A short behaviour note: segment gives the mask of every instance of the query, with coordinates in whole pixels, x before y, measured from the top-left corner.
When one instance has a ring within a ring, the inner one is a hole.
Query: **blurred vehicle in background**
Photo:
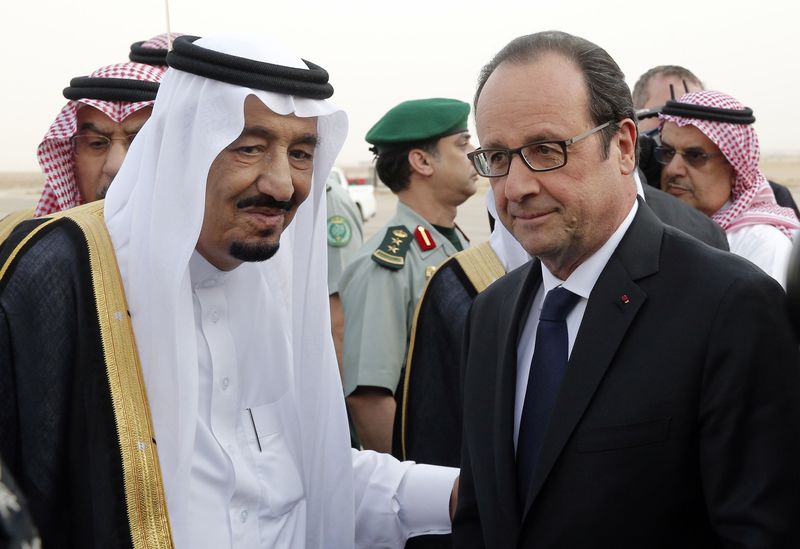
[[[376,205],[374,195],[374,187],[371,182],[364,178],[355,178],[348,180],[343,171],[339,168],[333,167],[328,177],[327,183],[332,184],[338,184],[348,192],[350,198],[360,211],[363,222],[374,216],[376,212]]]

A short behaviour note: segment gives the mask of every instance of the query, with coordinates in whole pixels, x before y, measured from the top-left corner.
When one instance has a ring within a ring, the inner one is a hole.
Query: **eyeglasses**
[[[556,141],[538,141],[526,144],[516,149],[478,149],[467,154],[479,175],[486,177],[502,177],[509,173],[512,158],[514,154],[519,154],[526,166],[534,172],[542,172],[551,171],[563,167],[567,162],[567,147],[600,131],[612,124],[611,120],[588,131],[566,140]]]
[[[125,137],[115,137],[111,138],[106,136],[94,134],[76,134],[71,139],[76,156],[77,155],[96,156],[102,156],[108,153],[111,148],[113,141],[121,141],[126,151],[130,146],[137,134],[129,135]]]
[[[678,151],[670,147],[661,146],[655,147],[654,152],[656,161],[664,165],[668,165],[674,158],[676,154],[682,156],[684,161],[690,166],[694,168],[701,168],[707,163],[710,158],[722,156],[722,152],[708,153],[700,149],[691,149],[684,151]]]

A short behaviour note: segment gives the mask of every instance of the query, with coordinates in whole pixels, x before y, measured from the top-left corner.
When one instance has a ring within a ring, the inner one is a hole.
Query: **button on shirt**
[[[279,476],[270,483],[258,461],[269,459],[269,448],[260,453],[256,425],[270,422],[269,416],[265,420],[263,408],[246,401],[240,373],[247,371],[245,366],[238,364],[236,342],[229,317],[229,299],[226,293],[226,282],[232,274],[219,271],[195,252],[190,263],[196,332],[198,343],[198,409],[195,442],[191,466],[191,522],[194,526],[190,546],[195,549],[251,548],[269,546],[294,547],[303,540],[287,541],[280,532],[293,532],[297,521],[305,521],[305,503],[296,501],[302,497],[302,483],[288,453],[279,448],[269,476]],[[284,501],[288,503],[277,513],[267,507],[269,502]],[[269,493],[287,488],[287,494]],[[292,479],[291,483],[282,482],[279,477]]]
[[[195,252],[190,263],[198,354],[198,404],[195,442],[191,457],[189,522],[192,526],[186,546],[192,549],[247,549],[256,548],[305,549],[306,497],[300,469],[286,441],[287,437],[298,430],[292,418],[295,403],[280,381],[280,364],[290,362],[289,355],[281,355],[279,331],[264,326],[265,337],[270,338],[256,353],[253,343],[239,334],[250,333],[236,311],[253,305],[251,290],[237,269],[226,273],[216,269]],[[353,459],[357,548],[400,546],[408,534],[445,533],[450,531],[448,504],[451,489],[458,470],[396,461],[391,456],[369,452],[354,452]],[[232,288],[246,286],[245,292],[235,293]],[[335,505],[354,505],[353,499]]]
[[[514,422],[514,443],[516,449],[521,418],[535,344],[536,332],[545,294],[552,289],[561,286],[582,297],[567,316],[566,320],[568,335],[568,351],[570,356],[592,290],[600,275],[631,224],[638,209],[638,202],[635,201],[630,211],[621,224],[601,248],[575,269],[566,281],[559,280],[541,263],[542,282],[535,296],[517,347],[517,367]]]

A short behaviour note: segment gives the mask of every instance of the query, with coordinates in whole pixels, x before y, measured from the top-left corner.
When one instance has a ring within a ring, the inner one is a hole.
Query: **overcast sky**
[[[329,71],[335,91],[333,100],[350,114],[350,133],[339,160],[343,164],[371,159],[363,135],[387,109],[406,99],[442,96],[471,101],[480,67],[515,36],[556,28],[582,36],[604,47],[620,65],[630,86],[647,69],[658,64],[678,64],[690,68],[712,89],[728,92],[755,110],[763,154],[800,153],[798,101],[800,97],[800,47],[798,43],[800,12],[797,2],[769,0],[754,1],[605,1],[395,0],[349,1],[289,0],[170,0],[172,30],[201,36],[219,32],[242,31],[269,34]],[[0,16],[0,55],[3,85],[0,106],[0,171],[36,170],[35,148],[66,100],[60,93],[72,77],[87,74],[100,66],[126,60],[129,44],[166,31],[164,0],[27,0],[4,0]]]

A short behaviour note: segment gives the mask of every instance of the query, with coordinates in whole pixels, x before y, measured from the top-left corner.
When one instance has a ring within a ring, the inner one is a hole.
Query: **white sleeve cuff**
[[[416,464],[407,470],[397,490],[397,499],[400,505],[399,518],[410,532],[410,537],[427,534],[445,534],[451,532],[451,523],[449,511],[450,498],[454,482],[459,473],[458,469],[454,468],[420,464]]]
[[[427,534],[445,534],[450,532],[449,502],[453,484],[459,473],[459,469],[398,461],[390,455],[367,451],[353,451],[353,457],[356,549],[393,548],[402,549],[407,538]]]

